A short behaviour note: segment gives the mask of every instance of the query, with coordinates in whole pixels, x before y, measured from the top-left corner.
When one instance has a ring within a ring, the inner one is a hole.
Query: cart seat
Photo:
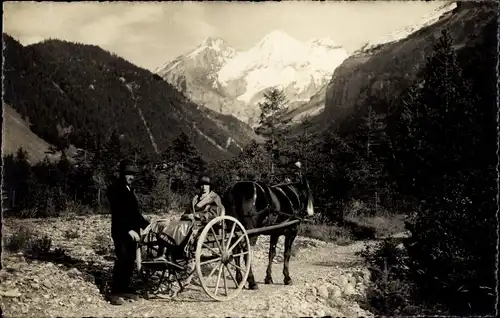
[[[179,247],[185,244],[193,230],[193,222],[181,220],[181,221],[158,220],[151,223],[150,231],[158,237],[158,239],[162,239],[166,244],[170,245],[174,245]]]

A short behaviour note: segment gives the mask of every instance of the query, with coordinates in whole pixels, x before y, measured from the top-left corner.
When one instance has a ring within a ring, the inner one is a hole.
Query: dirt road
[[[84,279],[84,275],[74,268],[69,270],[58,265],[44,262],[35,262],[28,264],[20,256],[4,259],[8,271],[3,271],[0,290],[17,289],[19,294],[2,296],[3,313],[6,317],[21,316],[130,316],[143,317],[158,316],[181,317],[282,317],[305,316],[330,316],[365,317],[374,315],[360,308],[368,278],[368,272],[355,253],[364,248],[367,242],[360,242],[345,246],[341,246],[307,238],[298,237],[295,244],[294,251],[290,264],[290,274],[295,284],[287,286],[283,285],[283,238],[278,242],[277,254],[273,267],[274,285],[265,285],[263,281],[267,264],[268,237],[260,237],[254,251],[254,273],[260,289],[255,291],[245,289],[233,300],[226,302],[214,302],[197,286],[190,287],[175,299],[143,299],[120,306],[113,306],[104,300],[96,285]],[[51,225],[51,233],[57,233],[53,229],[59,226]],[[83,247],[74,246],[74,250],[81,251]]]

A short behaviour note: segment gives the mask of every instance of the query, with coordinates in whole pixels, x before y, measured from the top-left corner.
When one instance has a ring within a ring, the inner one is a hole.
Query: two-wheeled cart
[[[237,219],[231,216],[226,215],[215,218],[206,224],[199,226],[193,225],[182,242],[176,242],[172,237],[146,229],[145,233],[140,242],[141,253],[140,272],[146,287],[147,295],[169,292],[175,283],[181,284],[182,280],[192,274],[193,268],[189,265],[194,263],[195,271],[199,284],[208,296],[217,301],[227,301],[237,296],[243,288],[249,275],[252,258],[252,254],[249,235],[268,231],[277,228],[288,226],[300,220],[293,220],[275,225],[247,230]],[[165,250],[164,257],[158,258],[161,245]]]

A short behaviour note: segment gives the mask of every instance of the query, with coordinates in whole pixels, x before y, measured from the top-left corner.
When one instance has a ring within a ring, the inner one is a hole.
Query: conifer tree
[[[287,124],[277,120],[285,112],[288,102],[284,93],[281,89],[273,88],[264,93],[264,101],[259,103],[259,106],[261,111],[259,124],[264,136],[267,138],[265,145],[271,159],[270,164],[270,174],[275,175],[275,168],[280,165],[281,157],[286,154],[287,143],[286,136],[289,131],[288,127],[278,127],[278,124]]]
[[[487,197],[483,194],[491,193],[485,186],[488,167],[478,164],[474,157],[480,143],[479,137],[483,128],[471,120],[480,109],[467,81],[463,76],[448,33],[444,31],[434,47],[433,54],[429,57],[422,73],[423,80],[410,90],[404,105],[400,129],[402,133],[397,141],[402,173],[407,177],[406,185],[421,203],[418,212],[408,226],[412,234],[407,245],[415,281],[424,300],[444,304],[450,309],[452,314],[479,314],[486,309],[485,304],[494,300],[486,291],[493,290],[494,264],[494,240],[496,236],[493,223],[494,211],[485,204]],[[468,293],[460,292],[465,288]]]

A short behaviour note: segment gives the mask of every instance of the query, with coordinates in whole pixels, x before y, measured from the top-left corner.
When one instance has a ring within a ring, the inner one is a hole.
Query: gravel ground
[[[73,259],[73,263],[63,265],[55,261],[32,261],[21,254],[5,253],[3,259],[3,268],[0,272],[0,291],[3,313],[5,317],[32,316],[100,316],[133,316],[142,317],[159,316],[182,317],[277,317],[322,316],[366,317],[374,315],[360,308],[369,278],[369,272],[354,253],[366,247],[367,242],[358,242],[344,247],[308,238],[297,237],[289,271],[295,284],[287,286],[283,285],[283,236],[279,242],[273,268],[274,285],[263,284],[267,262],[268,237],[260,237],[254,251],[254,274],[259,285],[259,290],[243,290],[235,299],[225,302],[212,301],[197,285],[190,287],[175,299],[143,299],[120,306],[111,306],[104,298],[96,284],[96,278],[107,280],[112,266],[112,249],[109,234],[109,216],[88,216],[84,217],[59,218],[40,220],[5,220],[4,232],[6,237],[18,229],[21,224],[29,227],[41,234],[47,234],[52,240],[52,248],[64,248]]]

